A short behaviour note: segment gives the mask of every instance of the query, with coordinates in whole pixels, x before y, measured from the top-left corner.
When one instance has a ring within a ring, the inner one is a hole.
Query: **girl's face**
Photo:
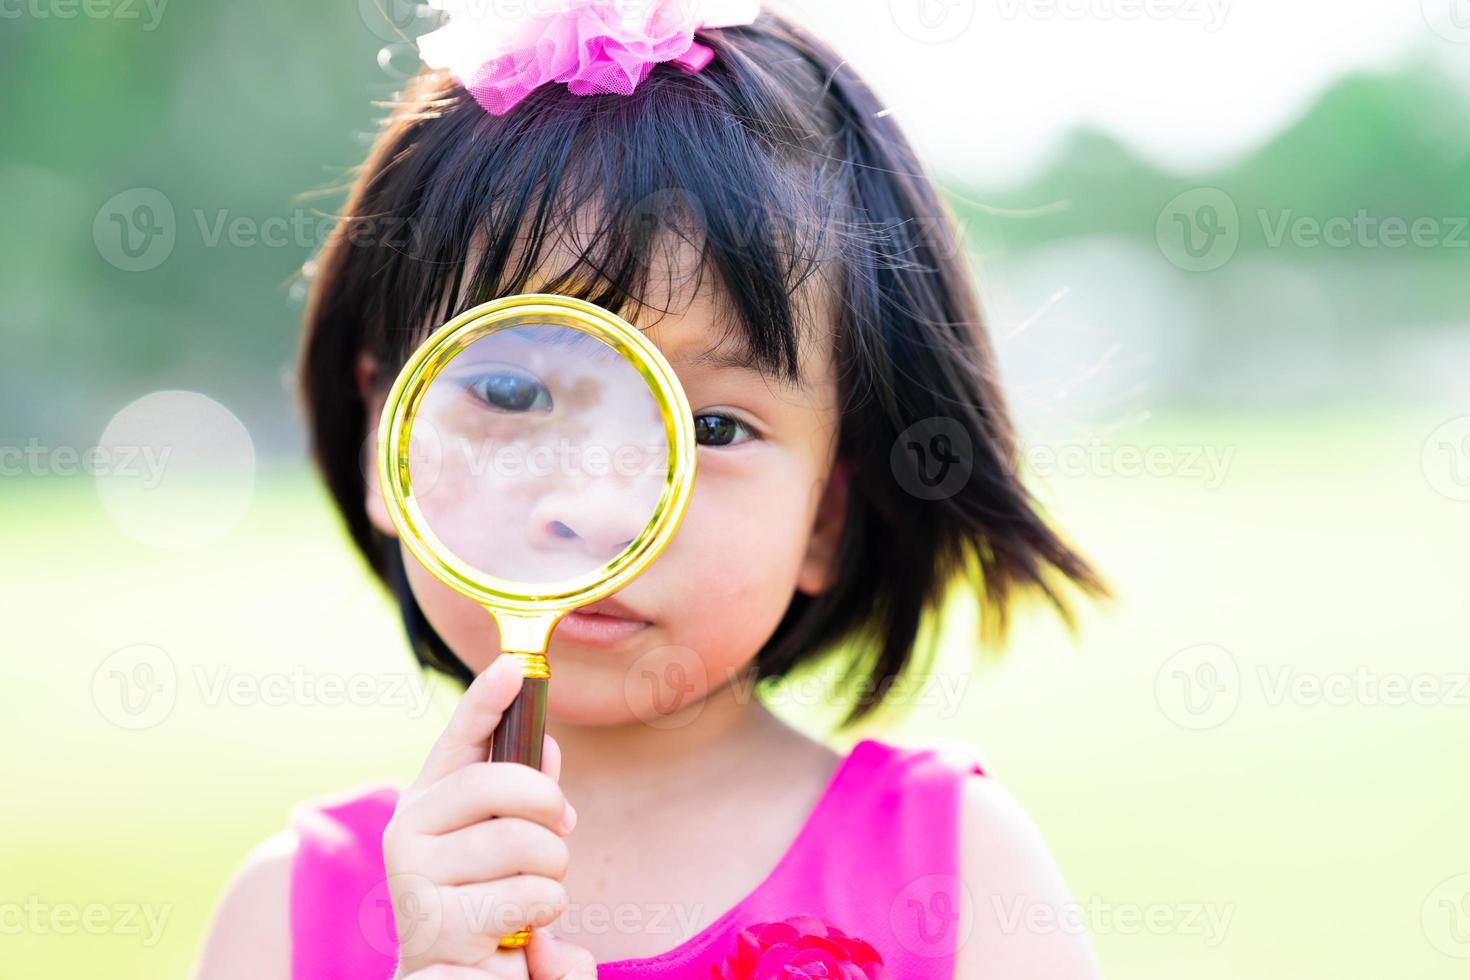
[[[570,614],[554,631],[547,654],[555,681],[549,689],[548,717],[566,724],[676,723],[712,690],[739,678],[775,630],[796,591],[814,595],[827,586],[845,512],[845,480],[833,478],[839,414],[830,339],[813,330],[802,354],[800,381],[787,381],[762,374],[743,348],[740,330],[726,331],[720,305],[708,289],[669,304],[640,326],[673,366],[694,411],[699,448],[695,487],[682,524],[666,551],[627,587],[584,612]],[[437,581],[404,550],[409,583],[425,615],[453,652],[477,674],[501,652],[494,622],[480,606]],[[394,535],[372,467],[366,503],[370,519],[385,534]],[[382,409],[380,391],[369,404],[375,413]]]

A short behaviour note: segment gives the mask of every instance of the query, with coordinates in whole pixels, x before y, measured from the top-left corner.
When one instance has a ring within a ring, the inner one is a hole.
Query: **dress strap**
[[[400,795],[395,787],[385,786],[323,802],[303,804],[292,810],[289,823],[297,844],[291,872],[290,895],[291,967],[293,980],[390,980],[397,964],[397,941],[382,855],[382,835]]]
[[[960,871],[961,806],[964,780],[985,774],[972,749],[908,748],[869,738],[856,744],[834,791],[784,869],[780,882],[765,897],[783,909],[798,910],[816,903],[808,910],[879,949],[892,977],[950,977],[954,952],[970,917],[966,907],[972,902]]]

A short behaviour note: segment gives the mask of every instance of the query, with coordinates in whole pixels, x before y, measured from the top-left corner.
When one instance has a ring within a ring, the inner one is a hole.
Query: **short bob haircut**
[[[872,91],[836,53],[782,15],[764,12],[754,24],[702,33],[716,57],[694,75],[659,64],[631,95],[577,96],[549,83],[503,117],[488,116],[464,90],[440,73],[422,72],[401,93],[350,189],[341,225],[312,264],[298,375],[315,460],[358,548],[396,598],[419,661],[467,683],[472,675],[432,629],[407,588],[399,546],[373,528],[364,510],[364,449],[374,428],[355,377],[360,355],[370,355],[385,387],[431,326],[489,298],[533,290],[577,295],[633,319],[644,306],[656,236],[648,233],[650,217],[700,246],[700,272],[713,275],[757,365],[776,377],[795,376],[801,340],[813,328],[833,338],[841,412],[837,457],[852,481],[835,582],[818,597],[797,594],[755,664],[755,679],[775,678],[834,649],[846,654],[845,689],[860,688],[844,724],[869,715],[913,661],[922,623],[961,581],[978,593],[986,637],[1000,639],[1009,603],[1018,591],[1040,592],[1070,621],[1060,587],[1068,582],[1095,596],[1106,591],[1092,568],[1051,529],[1018,475],[1018,450],[956,228],[899,129]],[[929,493],[913,438],[940,425],[969,476],[953,492]],[[557,276],[532,280],[545,244],[559,242],[573,216],[596,219],[572,266]],[[808,278],[832,291],[834,323],[810,324],[797,297]]]

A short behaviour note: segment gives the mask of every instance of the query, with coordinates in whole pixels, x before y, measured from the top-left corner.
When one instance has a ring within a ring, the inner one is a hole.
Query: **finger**
[[[417,846],[422,848],[415,858],[416,871],[437,884],[456,885],[488,881],[520,874],[535,874],[559,880],[564,879],[569,863],[569,848],[561,837],[540,824],[516,817],[503,817],[478,823],[441,836],[419,837]]]
[[[559,782],[562,760],[562,754],[558,742],[548,734],[543,737],[543,761],[542,770],[554,781]],[[577,817],[575,809],[567,800],[565,815],[565,828],[562,832],[568,832],[574,828]]]
[[[570,829],[572,816],[560,787],[545,774],[519,763],[501,762],[476,762],[457,769],[423,792],[403,813],[409,828],[424,834],[442,834],[498,817],[519,817],[536,822],[561,834]]]
[[[501,654],[469,685],[445,728],[431,749],[409,792],[422,791],[455,770],[490,758],[491,738],[505,711],[519,692],[523,679],[515,659]]]
[[[543,761],[542,770],[554,781],[559,782],[562,760],[562,754],[558,742],[548,734],[543,737]],[[565,833],[570,832],[575,826],[577,818],[576,810],[567,800],[564,816],[564,828],[558,832]]]
[[[561,882],[539,875],[516,875],[489,882],[472,883],[444,890],[446,909],[451,908],[460,921],[458,925],[468,935],[474,935],[492,947],[502,938],[522,929],[548,925],[558,917],[566,907],[567,894]]]
[[[544,928],[537,928],[532,931],[529,943],[525,948],[529,980],[596,980],[597,972],[595,958],[588,950],[554,936]]]
[[[541,770],[554,781],[559,781],[562,757],[559,745],[550,734],[545,734],[543,740],[542,761]]]

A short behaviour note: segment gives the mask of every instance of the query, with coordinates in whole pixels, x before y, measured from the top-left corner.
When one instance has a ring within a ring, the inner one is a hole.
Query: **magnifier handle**
[[[547,693],[549,678],[523,675],[523,685],[520,692],[505,711],[492,739],[492,761],[518,762],[536,769],[541,767]]]
[[[492,737],[491,760],[522,763],[539,770],[541,766],[549,669],[544,655],[513,653],[521,667],[523,678],[521,691],[506,710]],[[529,930],[522,929],[500,939],[500,948],[523,948],[529,940]]]

